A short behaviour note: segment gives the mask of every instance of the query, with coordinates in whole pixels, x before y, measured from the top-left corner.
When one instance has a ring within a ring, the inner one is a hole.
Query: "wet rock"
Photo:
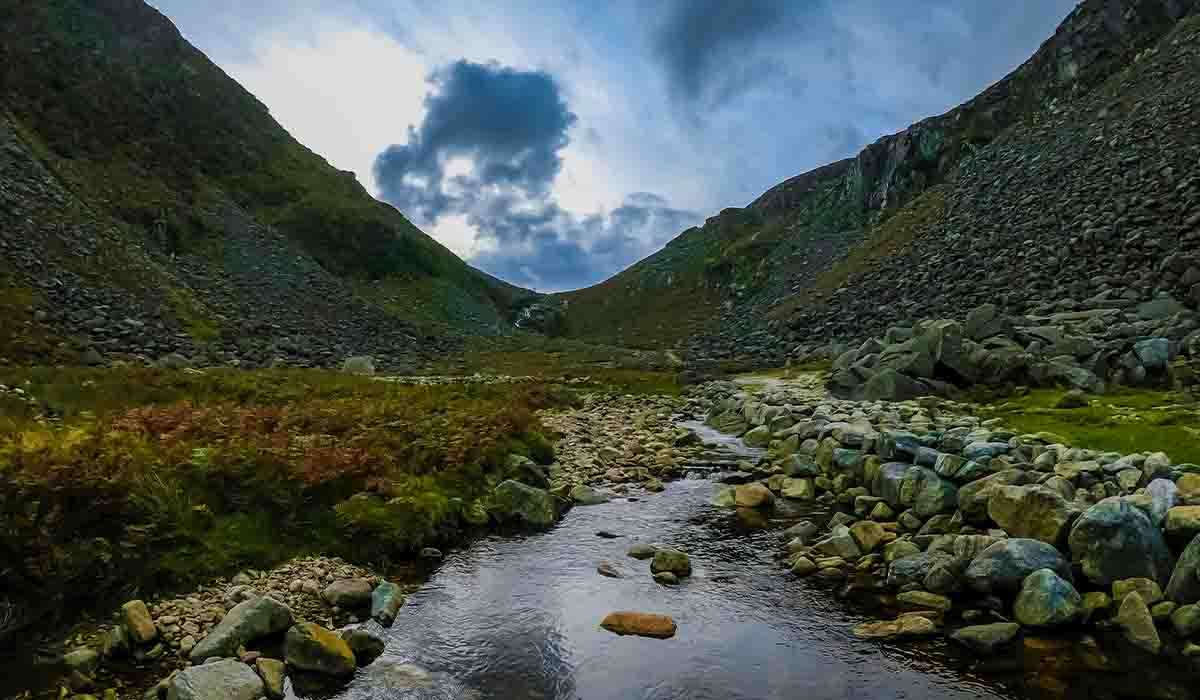
[[[127,632],[132,643],[136,645],[146,644],[155,640],[159,634],[147,607],[142,600],[131,600],[121,606],[121,620]]]
[[[609,502],[612,498],[612,494],[586,485],[580,485],[572,488],[569,495],[571,499],[577,504],[583,506],[590,506],[597,505]]]
[[[807,557],[801,556],[794,561],[791,568],[792,573],[798,576],[805,577],[817,572],[819,568],[813,560]]]
[[[938,633],[937,625],[931,620],[919,615],[905,615],[894,620],[863,623],[854,627],[853,632],[856,636],[862,639],[897,639],[932,636]]]
[[[933,469],[913,466],[906,471],[901,485],[901,502],[906,505],[912,505],[912,509],[917,516],[923,519],[942,513],[955,510],[958,503],[958,487],[951,482],[941,478]]]
[[[1174,568],[1165,592],[1168,598],[1180,604],[1194,603],[1200,600],[1200,535],[1196,535],[1185,548]]]
[[[167,700],[256,700],[264,693],[264,685],[259,675],[248,666],[234,659],[224,659],[184,669],[176,673],[169,682],[167,692]]]
[[[333,606],[349,610],[357,610],[368,607],[371,603],[373,590],[371,584],[368,580],[360,578],[336,580],[322,591],[322,597]]]
[[[287,606],[268,596],[249,599],[236,605],[225,615],[217,626],[193,648],[189,656],[193,663],[202,663],[209,658],[235,656],[238,647],[257,639],[284,631],[292,624],[292,613]]]
[[[1063,540],[1073,513],[1070,504],[1058,493],[1043,486],[1017,486],[1007,485],[994,489],[988,503],[988,516],[1013,537],[1034,539],[1055,545]]]
[[[965,520],[977,523],[986,522],[988,517],[987,510],[992,494],[999,488],[1009,485],[1022,485],[1029,481],[1027,473],[1021,470],[1011,469],[993,474],[962,486],[958,492],[958,506],[962,513]]]
[[[813,480],[809,478],[784,478],[781,487],[781,495],[785,498],[796,500],[809,501],[813,500],[816,496]]]
[[[1071,529],[1069,543],[1072,560],[1080,565],[1084,574],[1094,585],[1107,586],[1119,579],[1143,577],[1159,581],[1166,580],[1170,575],[1171,556],[1161,533],[1146,514],[1126,501],[1118,498],[1108,498],[1084,511]]]
[[[1082,598],[1072,585],[1050,569],[1040,569],[1026,577],[1014,604],[1014,615],[1019,623],[1026,626],[1039,627],[1056,626],[1073,622],[1081,613]]]
[[[64,666],[70,671],[76,671],[86,676],[92,676],[100,665],[100,654],[92,648],[83,647],[72,651],[64,655],[62,661]]]
[[[666,615],[624,611],[620,611],[608,614],[601,623],[601,627],[619,635],[632,635],[664,639],[672,637],[676,634],[677,628],[676,624],[672,618]]]
[[[1153,605],[1163,599],[1163,593],[1157,582],[1144,578],[1132,578],[1112,582],[1112,598],[1116,601],[1122,601],[1130,593],[1137,592],[1147,605]]]
[[[882,543],[886,536],[886,532],[883,527],[876,522],[870,521],[860,521],[850,526],[849,531],[859,549],[862,553],[871,553]]]
[[[1020,631],[1020,624],[1008,622],[998,622],[989,624],[979,625],[961,628],[950,635],[951,639],[970,648],[977,653],[984,655],[992,655],[1011,642]]]
[[[493,506],[491,511],[501,523],[513,523],[536,528],[549,528],[557,522],[561,508],[555,497],[545,490],[533,487],[514,480],[507,480],[498,485],[493,493]]]
[[[841,557],[848,560],[856,559],[863,554],[857,543],[851,534],[850,529],[845,526],[838,526],[825,538],[815,544],[814,549],[824,555]]]
[[[766,426],[758,426],[745,433],[742,437],[743,441],[748,447],[755,448],[765,448],[773,437],[770,428]]]
[[[980,593],[1010,593],[1019,590],[1026,577],[1041,569],[1050,569],[1069,582],[1071,575],[1070,565],[1054,546],[1037,540],[1020,538],[1000,540],[989,546],[971,561],[964,573],[964,579],[971,588]]]
[[[341,636],[352,652],[356,663],[359,667],[368,665],[384,653],[386,643],[382,636],[364,625],[342,631]]]
[[[896,600],[903,610],[930,610],[946,612],[952,608],[952,603],[948,597],[924,591],[906,591],[897,595]]]
[[[735,488],[728,486],[720,486],[715,491],[710,503],[717,507],[723,507],[730,508],[735,506]]]
[[[652,574],[652,577],[654,581],[662,585],[676,585],[680,583],[680,578],[670,571],[665,571]]]
[[[1200,506],[1177,506],[1169,509],[1166,514],[1165,523],[1165,530],[1168,535],[1179,538],[1190,538],[1200,534]]]
[[[628,550],[626,554],[630,557],[641,560],[650,559],[657,553],[658,549],[656,546],[644,543],[633,544]]]
[[[379,583],[371,594],[371,617],[384,626],[391,626],[398,612],[404,601],[404,597],[401,588],[395,584],[386,580]]]
[[[1170,618],[1172,626],[1176,633],[1183,638],[1189,638],[1195,636],[1200,630],[1200,605],[1192,604],[1178,606],[1171,614]]]
[[[1136,646],[1152,654],[1157,654],[1161,649],[1161,641],[1149,609],[1146,604],[1138,593],[1132,592],[1123,599],[1115,620],[1118,627],[1127,641]]]
[[[343,677],[353,674],[356,666],[354,655],[349,645],[337,634],[314,623],[303,623],[292,626],[288,631],[285,640],[285,657],[288,665],[301,670],[333,676]]]
[[[617,568],[612,563],[604,562],[597,566],[597,572],[602,576],[613,578],[623,578],[623,576]]]
[[[691,576],[692,568],[688,555],[678,550],[663,547],[655,552],[651,565],[651,573],[669,572],[680,578]]]
[[[255,668],[263,683],[264,691],[270,700],[281,700],[284,696],[284,686],[286,667],[284,662],[276,659],[261,657],[255,661]]]
[[[736,507],[755,508],[768,508],[774,504],[774,494],[764,485],[757,482],[735,486],[735,503]]]

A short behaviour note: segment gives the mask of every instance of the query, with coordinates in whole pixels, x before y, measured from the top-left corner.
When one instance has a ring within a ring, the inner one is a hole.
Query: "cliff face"
[[[700,228],[685,232],[661,251],[600,286],[567,295],[572,304],[567,323],[578,335],[653,344],[692,343],[700,353],[722,356],[744,353],[780,358],[794,337],[808,330],[803,315],[793,318],[797,305],[817,305],[868,261],[897,254],[949,210],[940,186],[958,178],[968,164],[1006,134],[1055,118],[1103,85],[1200,8],[1199,0],[1088,0],[1079,5],[1029,60],[978,96],[943,115],[931,117],[869,145],[855,157],[819,168],[779,184],[743,209],[726,210]],[[779,320],[766,335],[766,313]],[[778,324],[791,318],[788,331]],[[982,175],[1000,178],[1001,171]]]
[[[171,22],[140,0],[0,0],[0,144],[0,251],[0,283],[9,315],[21,321],[0,334],[0,359],[39,361],[54,355],[110,359],[130,355],[204,355],[215,361],[333,363],[352,353],[392,353],[408,359],[453,341],[453,334],[487,332],[508,325],[507,304],[526,293],[472,269],[390,207],[373,199],[352,174],[338,171],[287,134],[257,100],[183,39]]]

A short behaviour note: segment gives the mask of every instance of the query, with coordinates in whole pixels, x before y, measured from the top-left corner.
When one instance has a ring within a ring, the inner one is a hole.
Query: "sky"
[[[545,292],[573,289],[603,281],[726,207],[741,207],[785,179],[858,152],[865,145],[969,99],[1027,59],[1074,7],[1075,0],[513,0],[150,0],[201,50],[261,100],[295,137],[340,169],[353,171],[366,188],[476,267],[516,284]]]

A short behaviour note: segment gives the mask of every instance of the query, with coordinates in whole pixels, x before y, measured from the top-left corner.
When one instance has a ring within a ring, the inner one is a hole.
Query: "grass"
[[[1006,426],[1022,432],[1048,432],[1060,436],[1073,446],[1125,453],[1163,451],[1175,462],[1200,464],[1200,404],[1188,396],[1172,392],[1123,389],[1101,396],[1091,397],[1088,407],[1069,409],[1055,408],[1067,391],[1057,389],[1033,390],[1027,395],[981,405],[983,416],[1001,419]]]
[[[320,553],[382,563],[428,545],[456,539],[465,531],[468,512],[486,506],[493,487],[509,475],[508,455],[521,454],[548,464],[554,450],[536,415],[537,409],[564,404],[571,396],[541,385],[411,387],[323,371],[213,371],[0,369],[0,383],[19,386],[41,401],[35,409],[14,400],[0,400],[0,589],[51,598],[90,599],[123,590],[185,586],[248,566],[263,568],[297,555]]]
[[[26,362],[37,357],[54,361],[66,361],[74,359],[74,353],[58,348],[61,339],[52,334],[44,325],[36,322],[34,314],[41,301],[39,294],[31,288],[15,283],[0,269],[0,320],[0,357],[14,363]]]

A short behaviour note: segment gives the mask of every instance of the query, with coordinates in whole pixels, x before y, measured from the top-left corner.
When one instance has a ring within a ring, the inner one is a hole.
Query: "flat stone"
[[[167,700],[255,700],[264,694],[264,683],[258,674],[248,666],[235,659],[222,659],[208,663],[183,669],[173,676],[167,686]]]
[[[950,635],[951,639],[971,649],[977,653],[985,655],[995,654],[1002,647],[1012,642],[1020,630],[1020,624],[1008,622],[998,622],[989,624],[979,625],[961,628]]]
[[[673,637],[677,631],[677,626],[674,620],[666,615],[645,613],[629,611],[612,612],[601,621],[601,627],[622,636],[629,635],[664,639]]]
[[[937,625],[930,619],[916,615],[906,615],[890,621],[880,621],[863,623],[854,627],[853,632],[856,636],[862,639],[897,639],[932,636],[938,633]]]
[[[285,658],[288,665],[301,670],[339,677],[353,675],[356,665],[354,654],[347,642],[334,632],[313,623],[301,623],[291,627],[288,631],[285,640]]]

